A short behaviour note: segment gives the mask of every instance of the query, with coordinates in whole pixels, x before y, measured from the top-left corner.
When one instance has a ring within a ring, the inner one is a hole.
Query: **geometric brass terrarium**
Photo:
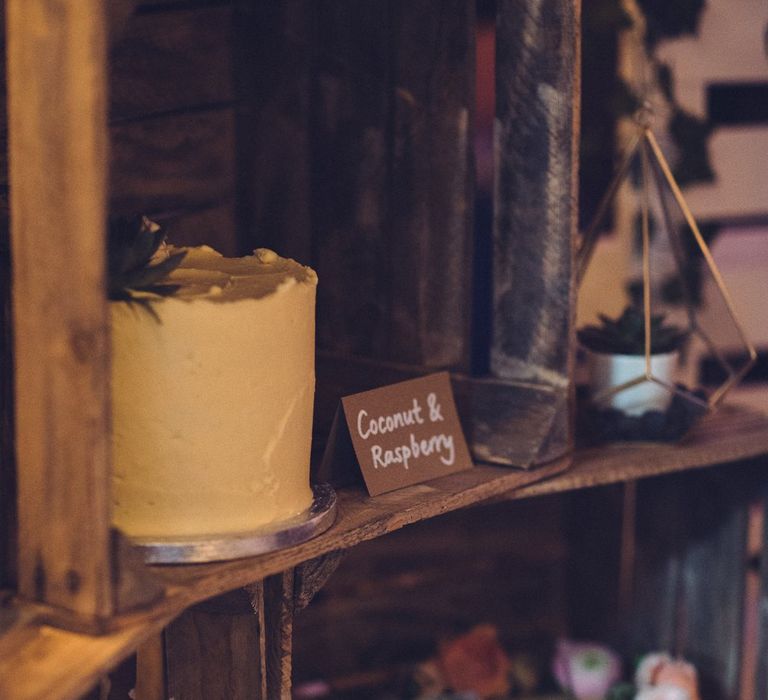
[[[598,207],[594,218],[581,239],[576,261],[577,284],[581,282],[590,261],[597,238],[598,231],[621,184],[630,171],[630,167],[638,155],[641,161],[640,176],[641,183],[642,291],[644,323],[644,342],[645,372],[639,375],[601,392],[593,398],[598,402],[646,382],[652,382],[662,387],[670,393],[704,409],[711,409],[718,405],[726,395],[751,369],[757,358],[756,350],[748,338],[734,307],[730,293],[662,152],[650,126],[651,112],[647,105],[636,115],[637,131]],[[654,375],[651,360],[652,332],[651,271],[651,242],[649,218],[652,185],[660,201],[663,229],[667,232],[675,260],[687,316],[687,332],[701,340],[726,373],[727,378],[706,400],[687,390]],[[685,256],[681,238],[686,230],[693,236],[720,295],[740,340],[747,352],[748,359],[740,368],[734,368],[699,323],[696,306],[684,272]],[[681,229],[675,226],[666,197],[667,191],[671,193],[687,225]]]

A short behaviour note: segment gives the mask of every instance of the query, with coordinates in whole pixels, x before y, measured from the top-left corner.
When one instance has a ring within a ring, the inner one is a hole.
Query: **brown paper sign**
[[[473,466],[457,414],[448,372],[441,372],[342,398],[342,406],[351,439],[369,495],[373,496],[469,468]]]

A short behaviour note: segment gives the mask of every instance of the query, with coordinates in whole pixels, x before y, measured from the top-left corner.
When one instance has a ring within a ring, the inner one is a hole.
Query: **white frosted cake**
[[[112,345],[113,459],[114,464],[113,519],[116,526],[131,537],[223,534],[254,529],[295,516],[310,506],[309,465],[314,386],[314,314],[317,277],[313,270],[261,248],[247,258],[227,259],[208,247],[190,248],[180,267],[167,280],[180,287],[173,296],[149,299],[150,310],[122,301],[111,302]]]

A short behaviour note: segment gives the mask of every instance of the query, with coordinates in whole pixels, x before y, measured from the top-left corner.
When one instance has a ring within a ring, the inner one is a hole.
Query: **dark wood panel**
[[[215,205],[234,197],[235,177],[234,156],[235,150],[234,112],[231,108],[152,119],[114,126],[112,131],[111,208],[112,212],[161,214]]]
[[[193,246],[202,245],[207,245],[228,256],[234,256],[239,254],[235,232],[235,213],[234,201],[230,200],[212,208],[184,211],[158,218],[158,222],[165,226],[169,241],[175,245]]]
[[[472,169],[470,156],[474,59],[472,3],[392,2],[317,2],[317,59],[312,112],[312,188],[313,256],[321,281],[318,305],[318,341],[323,349],[424,366],[469,367]]]
[[[763,478],[764,464],[756,462],[739,468],[726,467],[694,475],[668,477],[640,484],[638,492],[637,554],[633,608],[627,622],[631,654],[655,649],[666,649],[690,659],[698,666],[703,697],[732,700],[739,698],[739,679],[742,646],[743,598],[745,582],[747,507]]]
[[[562,499],[553,498],[513,504],[497,504],[459,512],[419,524],[349,551],[338,569],[305,610],[298,612],[294,620],[294,663],[296,680],[330,679],[371,672],[396,671],[402,665],[423,660],[434,652],[439,642],[483,622],[498,625],[504,643],[510,650],[536,652],[546,659],[553,639],[565,632],[565,563],[567,554],[562,545]],[[357,697],[368,697],[361,691]]]
[[[389,346],[387,335],[391,305],[389,297],[389,262],[410,255],[409,251],[390,251],[387,240],[390,201],[389,197],[390,55],[390,3],[377,0],[325,0],[313,3],[317,13],[317,57],[312,109],[312,174],[313,262],[322,281],[318,288],[318,343],[321,348],[373,357],[385,356]]]
[[[393,45],[392,88],[391,201],[387,264],[389,268],[391,310],[389,320],[387,357],[399,361],[428,366],[448,366],[467,371],[470,365],[470,325],[472,254],[472,216],[474,204],[473,135],[475,52],[474,38],[475,28],[474,3],[463,0],[395,0],[393,6],[392,40]]]
[[[110,53],[110,119],[118,120],[161,112],[174,111],[195,106],[231,101],[233,96],[232,35],[232,7],[222,6],[172,12],[135,15],[128,20]]]
[[[173,697],[177,700],[199,700],[203,698],[225,698],[233,700],[248,700],[261,697],[262,679],[260,657],[259,625],[256,614],[225,614],[211,613],[196,609],[189,609],[169,625],[165,632],[168,697]]]
[[[154,13],[157,12],[173,11],[186,8],[196,8],[227,5],[231,5],[235,0],[133,0],[138,12]]]
[[[309,110],[311,68],[313,57],[313,3],[306,0],[272,3],[238,0],[235,6],[235,47],[236,87],[238,99],[237,120],[237,162],[238,174],[237,213],[242,248],[268,247],[308,265],[311,259]]]
[[[625,631],[619,609],[621,535],[622,531],[622,496],[624,484],[595,489],[587,489],[569,494],[565,502],[567,517],[564,533],[564,545],[567,549],[567,590],[569,633],[572,638],[600,640],[617,648],[622,648],[622,635]]]
[[[578,128],[579,0],[545,0],[537,4],[519,0],[499,0],[496,41],[496,187],[493,260],[493,333],[490,364],[493,375],[510,380],[525,380],[550,386],[560,395],[559,404],[567,398],[572,350],[573,278],[571,260],[576,221],[575,177]],[[544,459],[563,453],[570,444],[570,428],[567,412],[558,411],[553,402],[553,430]]]
[[[165,637],[168,696],[184,700],[200,700],[204,698],[218,698],[229,700],[279,700],[290,697],[294,571],[290,570],[268,577],[263,581],[212,599],[186,611],[165,630]]]
[[[0,588],[11,588],[15,586],[16,556],[16,482],[14,438],[13,367],[13,339],[11,321],[11,268],[10,249],[8,237],[8,217],[7,203],[0,211],[0,471]]]

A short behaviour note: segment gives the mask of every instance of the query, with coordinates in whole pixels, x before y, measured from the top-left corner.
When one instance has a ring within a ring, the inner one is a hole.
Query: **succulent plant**
[[[178,285],[166,282],[169,273],[178,267],[185,255],[183,251],[170,254],[163,259],[152,262],[165,240],[165,233],[162,227],[144,216],[133,217],[111,217],[108,226],[108,299],[127,301],[147,306],[147,295],[168,296],[177,291]]]
[[[619,318],[614,319],[602,314],[598,315],[602,325],[588,325],[578,331],[578,339],[582,346],[594,352],[610,354],[645,355],[645,325],[643,311],[635,306],[627,306]],[[687,332],[679,327],[665,323],[665,315],[652,315],[651,320],[651,354],[667,353],[679,349],[687,336]]]

